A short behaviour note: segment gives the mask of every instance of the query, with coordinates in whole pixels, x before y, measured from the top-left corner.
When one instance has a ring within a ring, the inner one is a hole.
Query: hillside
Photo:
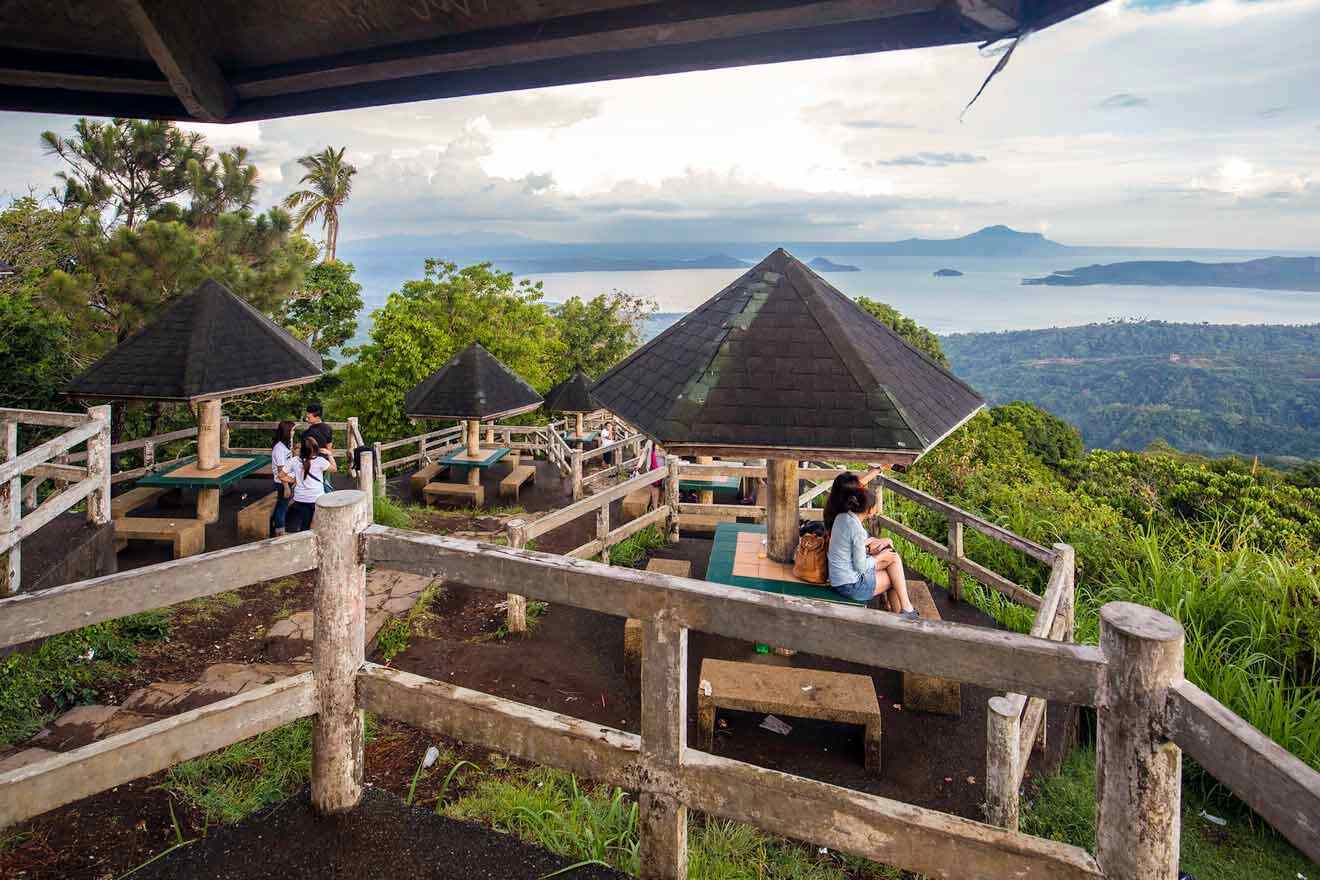
[[[1048,276],[1022,279],[1024,285],[1079,286],[1106,284],[1157,286],[1199,286],[1320,291],[1320,257],[1269,257],[1239,262],[1207,263],[1192,261],[1133,261],[1083,267],[1054,273]]]
[[[994,404],[1019,399],[1038,404],[1077,426],[1089,447],[1139,450],[1160,439],[1190,452],[1312,458],[1320,455],[1320,326],[1170,324],[1161,322],[1117,322],[1067,328],[946,336],[941,341],[955,371]]]

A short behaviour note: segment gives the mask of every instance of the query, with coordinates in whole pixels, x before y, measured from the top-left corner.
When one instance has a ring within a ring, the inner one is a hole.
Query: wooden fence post
[[[148,441],[143,444],[143,467],[148,470],[153,470],[155,465],[155,442]]]
[[[509,592],[507,596],[506,621],[506,628],[509,633],[525,633],[527,628],[526,619],[526,597]],[[514,549],[524,549],[528,542],[527,523],[520,519],[513,519],[506,522],[506,533],[508,537],[509,546]]]
[[[375,482],[375,465],[373,452],[363,449],[359,456],[357,479],[358,490],[367,496],[364,515],[364,525],[368,525],[374,522]],[[350,449],[350,456],[354,453]]]
[[[230,421],[228,417],[222,417],[221,421],[220,440],[220,454],[222,457],[231,449],[231,434]]]
[[[86,445],[87,453],[86,459],[88,478],[95,480],[99,484],[95,491],[88,497],[86,504],[87,521],[97,525],[103,525],[111,522],[111,405],[101,405],[88,408],[88,416],[102,421],[102,430],[88,440]]]
[[[574,501],[582,500],[584,494],[583,481],[583,472],[582,451],[580,447],[572,449],[572,496]]]
[[[359,536],[366,497],[358,490],[344,490],[323,494],[317,501],[313,525],[317,538],[319,569],[314,594],[313,665],[318,711],[314,725],[311,791],[313,808],[320,814],[333,814],[352,809],[359,801],[362,793],[363,765],[364,715],[356,706],[356,677],[365,659],[365,565],[362,557]]]
[[[609,503],[607,502],[597,509],[596,518],[596,537],[601,543],[600,560],[606,564],[610,564],[610,551],[606,543],[610,529],[610,522]]]
[[[669,543],[677,543],[680,539],[679,519],[680,501],[679,482],[680,461],[677,456],[670,455],[666,458],[668,471],[665,481],[665,502],[669,509],[669,522],[668,539]]]
[[[643,765],[662,771],[677,771],[686,745],[687,717],[687,660],[688,630],[674,620],[670,612],[662,609],[655,618],[644,621],[641,680],[641,752]],[[640,880],[687,880],[687,808],[671,794],[643,792],[640,799]]]
[[[378,442],[373,444],[372,451],[375,478],[377,484],[373,491],[377,494],[384,495],[386,491],[386,476],[384,468],[384,460],[382,453],[381,444]]]
[[[1162,735],[1168,690],[1183,679],[1184,630],[1177,621],[1149,607],[1118,601],[1103,606],[1100,613],[1100,647],[1106,661],[1097,713],[1097,822],[1096,857],[1106,880],[1175,880],[1179,859],[1181,749]]]
[[[21,507],[21,474],[0,485],[0,536],[17,530],[22,514]],[[21,588],[21,542],[0,556],[0,597],[16,595]],[[0,463],[18,457],[18,423],[14,420],[0,421]]]
[[[948,564],[948,586],[950,597],[954,602],[962,599],[962,593],[961,570],[958,563],[964,555],[964,537],[962,521],[950,518],[948,522],[948,547],[951,557]]]
[[[997,696],[988,699],[985,787],[986,794],[985,813],[988,824],[1017,831],[1019,824],[1019,808],[1018,781],[1020,777],[1020,718],[1015,701],[1005,696]]]

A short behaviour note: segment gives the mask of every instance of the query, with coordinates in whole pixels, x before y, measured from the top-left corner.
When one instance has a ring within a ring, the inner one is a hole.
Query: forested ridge
[[[1141,449],[1160,440],[1185,451],[1216,455],[1229,453],[1303,459],[1320,456],[1320,326],[1178,324],[1162,322],[1113,322],[1065,328],[951,335],[940,340],[955,372],[994,403],[1023,400],[1039,405],[1079,427],[1085,444],[1092,448]]]

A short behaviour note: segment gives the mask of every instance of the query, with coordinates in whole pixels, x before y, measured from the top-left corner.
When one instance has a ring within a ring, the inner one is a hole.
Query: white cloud
[[[345,145],[361,171],[344,221],[346,239],[400,232],[514,233],[557,240],[701,238],[867,238],[959,234],[994,222],[1043,231],[1069,242],[1235,247],[1247,235],[1257,246],[1306,248],[1320,245],[1320,232],[1297,217],[1318,201],[1320,160],[1314,146],[1320,115],[1320,59],[1313,36],[1320,31],[1320,0],[1224,0],[1147,10],[1115,1],[1029,38],[963,121],[960,112],[996,59],[969,46],[878,54],[445,100],[225,127],[199,126],[217,146],[247,144],[262,173],[268,204],[286,193],[301,175],[296,158],[330,144]],[[55,166],[40,151],[37,135],[43,128],[68,126],[68,120],[14,114],[0,132],[0,190],[25,193],[29,182],[47,188]]]

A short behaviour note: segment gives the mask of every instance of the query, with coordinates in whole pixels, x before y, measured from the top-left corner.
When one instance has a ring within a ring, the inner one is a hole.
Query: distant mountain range
[[[1133,261],[1083,267],[1036,278],[1024,278],[1022,283],[1028,285],[1081,286],[1101,284],[1159,286],[1199,286],[1320,291],[1320,257],[1270,257],[1260,259],[1229,263],[1203,263],[1192,261]]]
[[[584,272],[658,271],[688,269],[727,269],[750,268],[751,263],[723,254],[716,254],[692,259],[672,258],[645,259],[641,258],[617,258],[586,256],[573,256],[523,259],[500,259],[496,262],[501,268],[519,275]]]
[[[824,257],[816,257],[808,262],[808,266],[817,272],[823,273],[840,272],[856,272],[861,271],[859,267],[847,264],[837,263],[830,260]]]

